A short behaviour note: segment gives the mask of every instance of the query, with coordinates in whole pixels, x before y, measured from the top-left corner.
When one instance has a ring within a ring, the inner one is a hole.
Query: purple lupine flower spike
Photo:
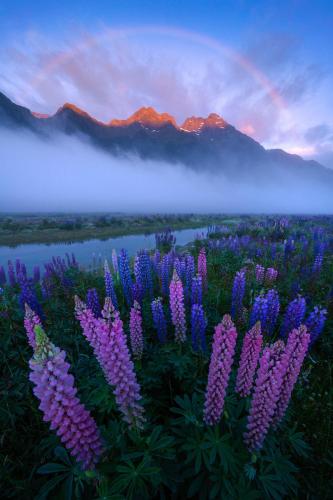
[[[151,306],[154,326],[157,331],[157,336],[158,334],[159,341],[164,343],[166,341],[167,331],[167,327],[163,309],[163,304],[162,306],[161,298],[157,298],[152,302]]]
[[[212,352],[210,362],[204,409],[204,420],[206,424],[213,425],[219,422],[223,411],[225,397],[235,350],[237,335],[236,329],[229,315],[224,315],[222,322],[215,327],[215,332],[213,340]]]
[[[261,332],[260,322],[257,322],[246,334],[244,338],[242,348],[239,367],[237,375],[235,390],[243,397],[250,395],[252,388],[262,345],[263,339]]]
[[[30,308],[28,304],[25,304],[25,311],[24,324],[26,332],[28,337],[28,341],[30,345],[34,350],[36,346],[35,335],[35,327],[38,326],[42,326],[41,320],[40,319],[36,313]]]
[[[186,274],[185,278],[186,288],[186,294],[188,300],[191,297],[192,281],[194,277],[195,273],[195,261],[193,256],[189,254],[188,254],[185,259],[186,265]],[[199,302],[192,302],[195,303],[201,303]]]
[[[144,295],[147,294],[152,298],[153,294],[152,264],[148,252],[145,250],[141,250],[137,255],[135,259],[134,271],[137,283],[142,287],[143,293]]]
[[[80,300],[78,296],[74,296],[75,304],[75,316],[79,321],[84,335],[87,339],[89,343],[92,347],[94,349],[95,353],[98,352],[98,348],[99,340],[97,336],[96,329],[96,319],[93,311],[88,308],[84,302]]]
[[[141,359],[143,351],[143,341],[142,322],[141,309],[139,303],[135,300],[130,312],[130,336],[132,353],[134,358],[138,360]]]
[[[33,392],[40,401],[39,409],[44,413],[44,421],[50,422],[50,428],[56,431],[62,442],[80,464],[83,470],[93,469],[98,461],[102,453],[102,444],[99,431],[94,420],[76,395],[77,390],[74,384],[74,376],[68,373],[70,366],[65,360],[66,353],[53,345],[40,326],[35,326],[35,333],[36,342],[34,355],[29,363],[31,370],[30,379],[35,385]]]
[[[195,351],[198,351],[199,347],[204,351],[206,351],[206,343],[205,332],[207,325],[207,323],[204,312],[202,304],[193,304],[191,311],[191,324],[192,342],[192,346]]]
[[[278,271],[276,269],[272,268],[267,268],[266,271],[265,275],[265,279],[267,286],[271,286],[276,280],[278,275]]]
[[[118,264],[118,260],[117,253],[115,249],[113,249],[112,252],[112,265],[114,273],[117,275],[119,271]]]
[[[131,360],[121,320],[119,314],[112,305],[110,298],[106,298],[104,307],[102,313],[102,318],[95,318],[93,314],[77,296],[75,302],[75,310],[76,316],[79,320],[85,336],[92,347],[95,355],[102,369],[107,382],[113,387],[117,405],[124,417],[124,420],[132,427],[142,428],[144,420],[143,415],[144,411],[142,407],[139,403],[140,397],[140,387],[137,382],[133,364]]]
[[[110,297],[105,297],[105,300],[103,308],[101,312],[101,316],[109,323],[111,323],[116,319],[120,318],[120,314],[119,312],[114,306]]]
[[[123,290],[127,305],[130,306],[132,303],[132,284],[133,286],[132,280],[129,262],[128,256],[126,250],[122,249],[119,256],[119,270],[120,280],[122,284]]]
[[[133,363],[130,357],[122,322],[119,317],[116,317],[111,325],[103,319],[98,319],[96,327],[99,341],[99,347],[96,356],[103,370],[105,378],[110,385],[114,387],[114,393],[117,405],[124,417],[124,421],[128,423],[130,427],[142,428],[144,420],[144,410],[139,402],[141,398],[140,391],[140,387],[137,381]]]
[[[33,280],[35,283],[39,283],[40,281],[40,267],[38,266],[34,266],[33,271]]]
[[[202,248],[199,253],[198,258],[198,273],[202,280],[202,284],[204,289],[206,289],[207,285],[207,264],[206,253],[205,248]]]
[[[320,335],[324,327],[326,319],[327,311],[326,309],[322,309],[316,306],[312,312],[309,315],[305,322],[305,325],[307,328],[311,338],[310,341],[310,347],[314,344]]]
[[[259,362],[259,367],[249,413],[247,425],[247,430],[244,435],[244,441],[250,451],[258,450],[262,447],[263,443],[272,421],[279,395],[285,370],[285,365],[281,362],[284,352],[285,346],[283,341],[279,340],[272,345],[265,348]]]
[[[232,318],[235,319],[239,318],[243,312],[243,301],[245,290],[245,270],[240,270],[242,271],[237,272],[234,280],[232,292],[232,303],[231,308],[232,314]]]
[[[262,284],[264,280],[265,269],[262,265],[258,264],[257,264],[255,268],[255,274],[257,283]]]
[[[306,326],[302,325],[298,329],[294,329],[289,335],[284,354],[284,361],[286,368],[273,418],[273,426],[276,427],[282,420],[287,409],[291,395],[299,374],[310,343],[310,335],[307,331]]]
[[[251,327],[255,325],[259,320],[260,322],[263,330],[265,330],[267,319],[268,309],[267,300],[265,296],[266,295],[261,294],[255,298],[253,306],[250,317],[250,325]]]
[[[168,255],[164,255],[159,265],[161,282],[162,288],[162,292],[164,296],[167,296],[169,291],[170,276],[171,266],[171,262],[170,254],[166,254]]]
[[[170,285],[170,305],[172,320],[172,322],[175,328],[175,338],[177,342],[185,342],[186,338],[186,320],[185,313],[184,300],[183,285],[175,270]]]
[[[97,291],[95,288],[91,288],[93,289],[88,289],[86,298],[88,310],[89,308],[93,313],[96,318],[100,316],[101,311],[101,307],[100,305],[98,296]]]
[[[250,324],[251,328],[258,320],[261,324],[261,328],[263,332],[271,334],[273,332],[278,316],[280,307],[279,298],[277,291],[271,288],[265,295],[260,295],[255,298],[254,304],[251,313],[250,320]]]
[[[272,289],[267,291],[266,295],[267,305],[267,310],[266,331],[270,334],[272,334],[276,324],[278,317],[280,309],[280,304],[278,292],[274,289]]]
[[[16,280],[14,268],[12,261],[9,260],[8,263],[8,278],[10,286],[14,287],[16,284]]]
[[[313,265],[312,270],[313,274],[315,274],[319,275],[321,271],[323,262],[323,255],[324,254],[320,253],[316,255]]]
[[[37,298],[36,292],[32,280],[29,280],[23,273],[19,273],[18,280],[20,287],[19,302],[22,309],[25,310],[25,304],[28,304],[32,310],[36,312],[41,319],[44,319],[44,314],[41,306]]]
[[[141,306],[143,301],[144,295],[144,290],[142,285],[141,282],[134,282],[132,286],[132,294],[133,302],[136,301],[137,301]]]
[[[6,276],[5,271],[3,266],[0,266],[0,286],[2,286],[6,284]]]
[[[298,328],[301,324],[305,315],[306,309],[306,303],[303,297],[299,296],[291,302],[288,306],[284,316],[281,328],[281,336],[286,337],[294,328]]]
[[[192,278],[191,297],[191,303],[194,304],[202,304],[202,280],[201,276],[198,275],[198,276]]]
[[[110,297],[113,305],[117,310],[118,308],[118,303],[116,293],[115,293],[113,281],[109,266],[107,260],[105,260],[104,265],[104,276],[105,286],[106,296]]]

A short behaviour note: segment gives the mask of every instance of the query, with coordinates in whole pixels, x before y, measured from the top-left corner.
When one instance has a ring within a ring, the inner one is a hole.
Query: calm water
[[[106,258],[110,259],[113,247],[118,251],[124,247],[132,257],[139,249],[146,249],[150,250],[155,248],[155,238],[154,234],[146,235],[140,235],[130,235],[102,240],[95,239],[82,242],[66,243],[38,244],[26,244],[20,245],[14,248],[6,246],[0,246],[0,265],[7,267],[7,262],[10,258],[13,262],[18,259],[25,263],[28,271],[31,271],[34,265],[39,265],[42,267],[46,263],[54,256],[64,257],[66,253],[74,253],[76,258],[80,265],[88,267],[92,265],[94,258],[94,254],[96,260],[102,259],[102,261]],[[206,233],[207,227],[174,231],[176,238],[176,245],[184,245],[194,240],[197,234],[202,232]]]

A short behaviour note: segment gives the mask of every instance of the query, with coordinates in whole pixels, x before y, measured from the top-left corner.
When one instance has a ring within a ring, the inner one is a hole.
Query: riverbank
[[[29,216],[25,218],[21,216],[1,218],[0,223],[0,246],[7,246],[14,247],[22,244],[41,243],[81,242],[91,239],[98,239],[103,240],[114,237],[141,234],[152,234],[163,230],[169,227],[173,230],[193,229],[216,224],[231,224],[235,222],[235,217],[215,216],[180,216],[176,217],[144,216],[140,217],[134,216],[115,217],[99,216],[88,216],[84,215],[70,218],[63,216],[56,215],[47,217],[35,216]],[[8,220],[14,221],[8,224]]]

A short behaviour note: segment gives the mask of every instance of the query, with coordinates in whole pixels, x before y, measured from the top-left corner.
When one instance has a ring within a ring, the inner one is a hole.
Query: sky
[[[333,168],[333,2],[298,0],[283,1],[239,0],[230,1],[212,0],[201,1],[187,0],[108,0],[90,1],[0,0],[0,90],[16,102],[38,112],[52,114],[65,102],[72,102],[102,121],[127,117],[142,106],[153,106],[158,112],[170,112],[180,124],[189,115],[207,116],[211,112],[217,112],[227,121],[269,148],[282,148],[290,152],[321,161],[324,165]]]

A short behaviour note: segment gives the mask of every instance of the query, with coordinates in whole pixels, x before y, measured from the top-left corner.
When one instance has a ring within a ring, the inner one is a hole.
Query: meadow
[[[10,262],[6,268],[0,268],[1,398],[1,490],[3,498],[106,499],[186,498],[263,499],[297,498],[332,499],[333,477],[333,384],[332,375],[333,335],[333,217],[299,217],[257,216],[240,218],[230,225],[210,225],[205,238],[199,237],[185,248],[178,248],[170,230],[161,231],[156,237],[157,250],[153,252],[141,251],[131,260],[124,249],[92,272],[81,268],[74,255],[54,259],[42,269],[36,266],[32,275],[28,275],[23,262]]]

